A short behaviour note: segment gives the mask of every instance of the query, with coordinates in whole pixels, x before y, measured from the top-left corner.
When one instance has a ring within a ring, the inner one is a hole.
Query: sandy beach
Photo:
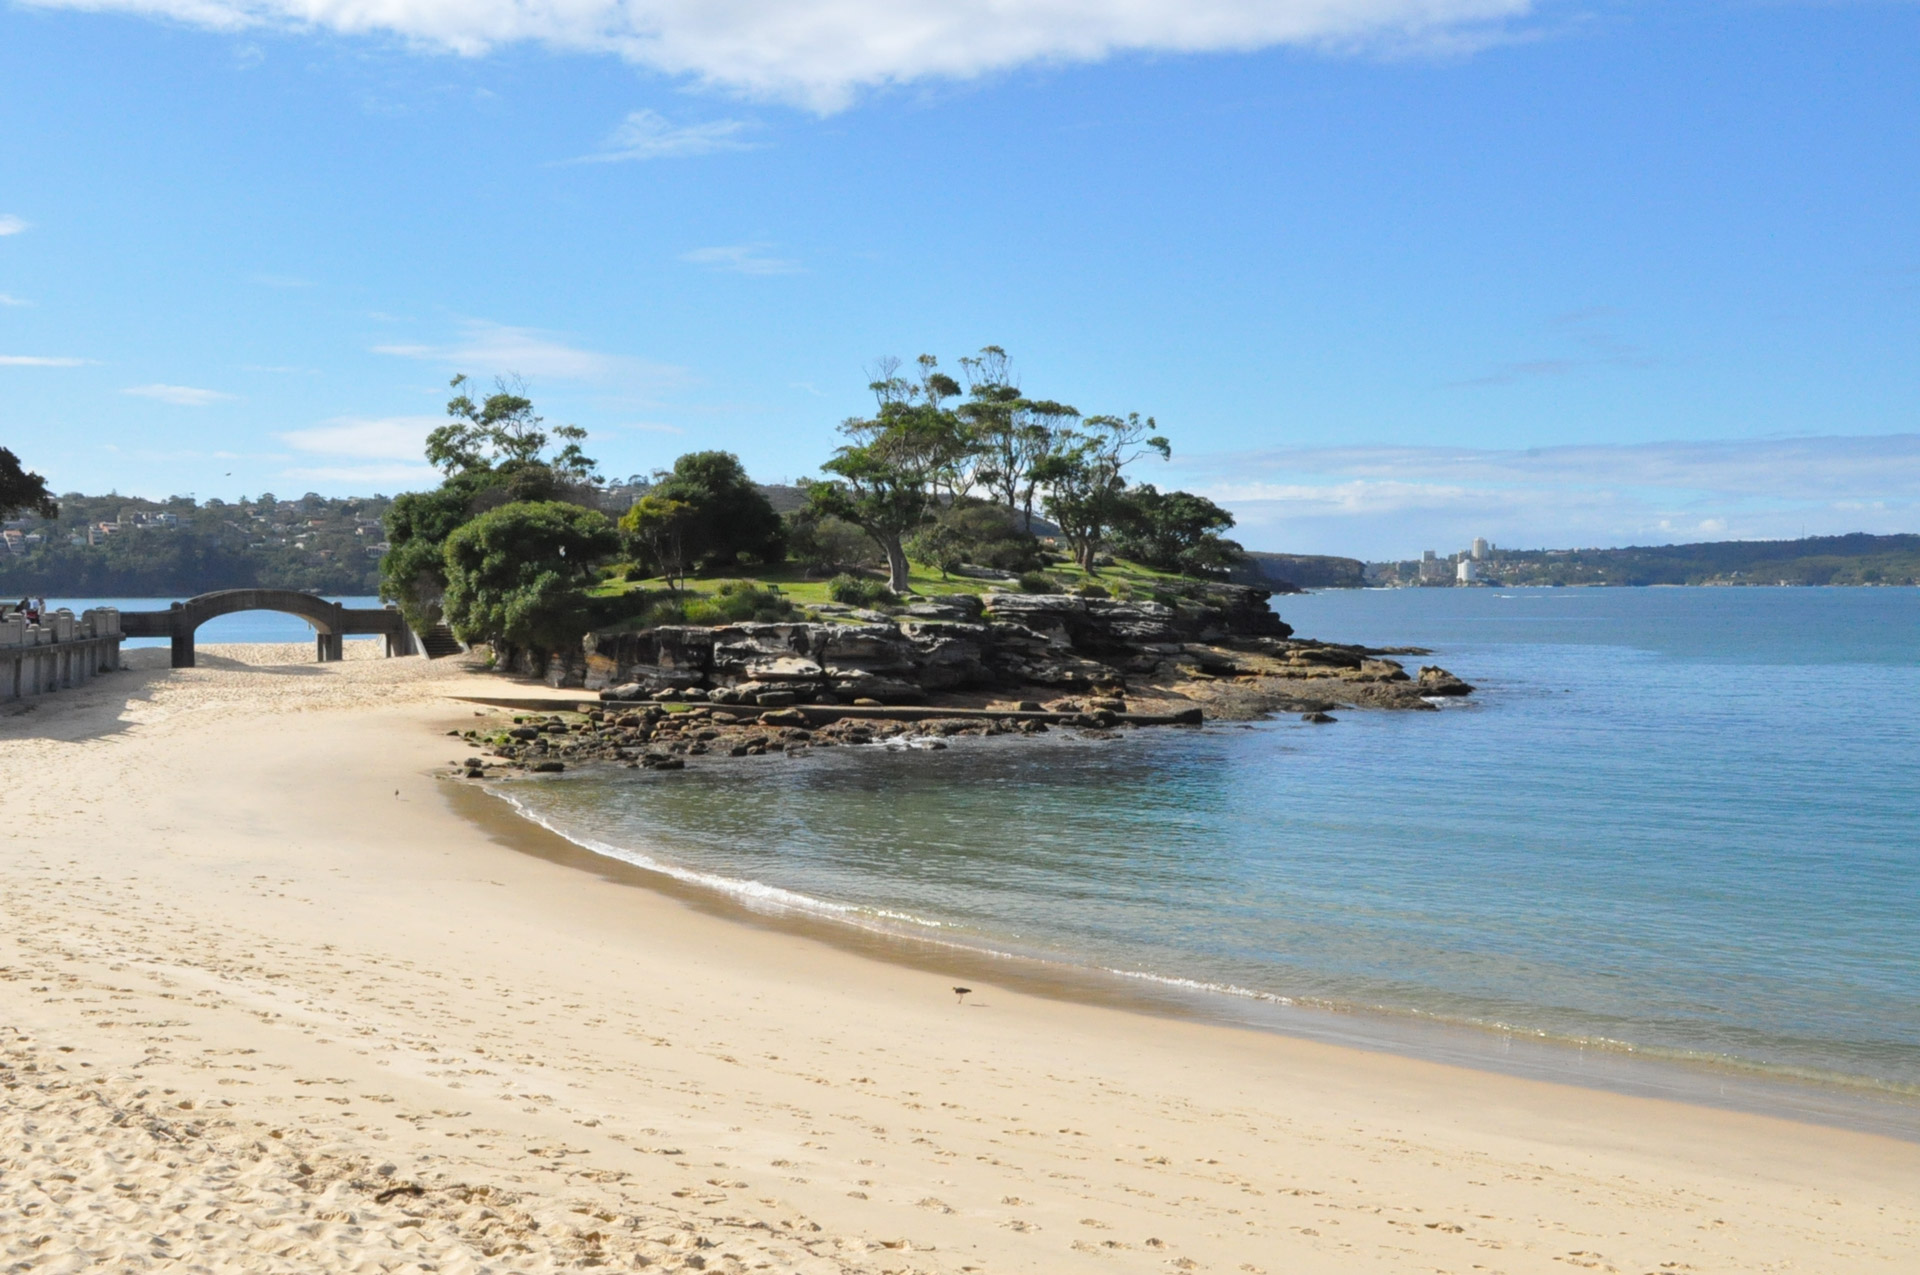
[[[974,994],[957,1004],[951,975],[729,915],[726,907],[589,867],[535,828],[463,816],[440,772],[468,750],[444,733],[474,723],[474,707],[448,698],[499,686],[448,661],[370,659],[372,644],[350,642],[347,662],[315,666],[310,647],[202,648],[200,669],[167,671],[164,651],[129,652],[130,669],[0,719],[0,1265],[8,1271],[539,1271],[580,1268],[733,1271],[1904,1271],[1920,1252],[1920,1145],[1856,1132],[1531,1081],[1029,994],[965,969]]]

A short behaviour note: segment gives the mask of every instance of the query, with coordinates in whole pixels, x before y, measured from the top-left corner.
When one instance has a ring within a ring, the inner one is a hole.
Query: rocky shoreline
[[[1207,585],[1172,603],[1059,594],[958,594],[922,600],[895,616],[840,607],[816,608],[814,619],[707,627],[677,626],[588,634],[578,656],[552,657],[544,670],[548,684],[597,692],[599,700],[572,713],[522,713],[500,728],[451,732],[482,751],[453,767],[467,779],[556,772],[586,761],[660,770],[684,769],[689,758],[759,755],[909,739],[926,748],[959,735],[1039,734],[1060,727],[1096,734],[1149,725],[1197,726],[1207,719],[1246,720],[1287,711],[1322,724],[1346,708],[1433,710],[1437,700],[1470,695],[1474,688],[1442,668],[1426,666],[1411,674],[1395,656],[1427,654],[1418,648],[1373,648],[1296,639],[1258,587]]]

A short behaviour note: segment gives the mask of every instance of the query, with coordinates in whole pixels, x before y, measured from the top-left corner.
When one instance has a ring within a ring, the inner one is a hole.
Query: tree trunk
[[[882,541],[888,559],[890,578],[890,587],[896,594],[905,594],[910,590],[909,569],[908,561],[898,535],[890,535]]]

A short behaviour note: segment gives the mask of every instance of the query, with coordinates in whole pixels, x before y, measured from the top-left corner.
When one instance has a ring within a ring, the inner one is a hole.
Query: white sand
[[[961,1008],[943,978],[750,924],[525,853],[451,813],[434,768],[469,751],[441,733],[474,719],[443,692],[498,687],[449,663],[355,658],[321,667],[301,648],[201,648],[201,669],[168,673],[164,654],[0,722],[0,1271],[539,1271],[577,1267],[800,1271],[1902,1271],[1920,1269],[1920,1146],[1889,1139],[1546,1084],[1027,996],[983,982]]]

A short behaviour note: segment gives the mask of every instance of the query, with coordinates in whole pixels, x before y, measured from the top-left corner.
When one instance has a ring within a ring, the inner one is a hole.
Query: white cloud
[[[376,463],[378,464],[323,466],[307,468],[290,468],[279,471],[282,477],[303,481],[334,482],[364,491],[383,485],[401,487],[437,481],[439,474],[426,464]]]
[[[10,236],[21,233],[29,228],[29,223],[16,215],[0,214],[0,237]]]
[[[764,255],[761,250],[768,246],[763,244],[742,244],[700,248],[681,254],[680,260],[717,270],[753,276],[770,276],[804,272],[799,262]]]
[[[1473,48],[1492,25],[1527,15],[1532,0],[1022,0],[701,0],[480,0],[471,4],[441,0],[34,0],[43,6],[127,11],[229,31],[260,26],[393,36],[424,47],[477,56],[499,45],[532,41],[562,49],[610,53],[654,70],[753,95],[796,101],[820,110],[840,109],[860,89],[932,78],[966,79],[1027,64],[1090,62],[1129,52],[1203,53],[1291,45],[1327,47],[1433,45],[1442,49]]]
[[[566,379],[592,379],[605,375],[612,363],[608,356],[568,345],[531,330],[481,322],[463,323],[462,339],[447,345],[389,344],[373,347],[377,353],[438,362],[462,367],[473,366],[532,376],[546,375]]]
[[[31,305],[30,301],[5,293],[0,293],[0,307],[25,307]]]
[[[13,355],[0,355],[0,366],[25,367],[72,367],[85,365],[90,361],[81,358]]]
[[[719,152],[753,149],[740,135],[752,126],[746,120],[726,119],[691,125],[676,126],[659,113],[648,108],[629,114],[606,142],[602,151],[571,161],[577,163],[598,163],[688,157]]]
[[[148,398],[178,406],[201,407],[221,401],[233,400],[236,396],[229,393],[206,389],[160,383],[126,388],[121,392],[128,395]]]
[[[473,320],[462,323],[460,339],[446,345],[410,344],[385,344],[374,347],[374,352],[434,362],[484,378],[499,374],[572,380],[638,379],[654,383],[675,383],[684,377],[683,369],[644,360],[601,353],[572,346],[538,330]]]
[[[299,452],[364,460],[388,460],[419,461],[423,454],[425,439],[431,430],[446,422],[445,417],[423,416],[398,416],[379,418],[344,417],[332,419],[314,427],[282,433],[280,439]]]

